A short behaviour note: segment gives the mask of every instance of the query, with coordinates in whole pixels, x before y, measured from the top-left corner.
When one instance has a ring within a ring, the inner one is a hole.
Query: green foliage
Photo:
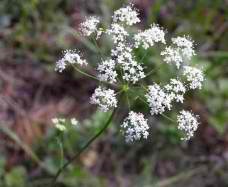
[[[11,172],[6,173],[4,177],[5,187],[16,187],[14,186],[21,187],[26,187],[26,172],[25,168],[21,167],[16,167],[14,168],[10,171]]]

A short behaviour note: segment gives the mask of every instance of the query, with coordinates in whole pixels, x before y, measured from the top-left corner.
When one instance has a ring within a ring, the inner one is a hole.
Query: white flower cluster
[[[118,107],[117,106],[117,102],[116,95],[112,89],[106,89],[101,87],[97,87],[99,88],[96,88],[94,93],[93,94],[90,99],[91,104],[95,104],[98,105],[103,112],[106,112],[112,108]]]
[[[159,85],[155,83],[154,85],[148,86],[149,91],[148,92],[145,96],[150,107],[150,111],[151,115],[158,114],[160,114],[164,112],[166,108],[169,110],[171,109],[172,96],[171,98],[170,95],[165,93],[165,92]]]
[[[164,62],[170,64],[174,64],[178,71],[180,71],[177,78],[170,79],[168,83],[164,85],[155,83],[149,86],[143,85],[143,92],[147,87],[147,92],[144,92],[145,102],[150,106],[150,115],[162,114],[166,111],[171,109],[174,102],[184,103],[184,94],[191,89],[201,88],[204,79],[202,70],[189,66],[192,57],[195,55],[194,46],[192,40],[185,36],[179,37],[171,38],[171,44],[167,45],[167,42],[163,28],[156,24],[152,24],[149,29],[138,32],[128,32],[130,27],[128,27],[140,22],[138,15],[138,11],[131,5],[119,9],[115,11],[110,25],[107,29],[99,27],[100,23],[98,18],[93,16],[89,18],[80,25],[80,29],[84,36],[89,36],[93,33],[96,33],[95,40],[106,34],[112,39],[113,45],[110,56],[105,59],[102,59],[97,68],[97,77],[92,77],[99,80],[102,85],[96,88],[90,99],[90,103],[98,105],[101,110],[105,112],[109,110],[117,107],[117,95],[122,92],[126,92],[130,89],[135,89],[144,82],[139,82],[150,74],[144,72],[148,69],[136,60],[135,52],[137,48],[141,47],[146,50],[161,42],[163,49],[160,54]],[[127,142],[131,142],[143,138],[147,138],[149,134],[148,130],[149,128],[148,123],[143,114],[131,111],[121,126]],[[186,132],[189,139],[192,136],[198,125],[197,121],[189,113],[182,111],[178,117],[179,129]],[[87,65],[86,61],[81,59],[79,55],[74,51],[66,51],[64,57],[57,62],[56,69],[61,73],[65,68],[67,63],[82,65]],[[115,90],[107,88],[106,85],[112,85]],[[119,92],[115,92],[117,88]]]
[[[63,118],[54,118],[53,117],[52,122],[55,126],[57,130],[58,129],[60,131],[66,131],[66,128],[64,124],[65,124],[66,120]]]
[[[93,33],[97,31],[97,29],[99,22],[100,22],[98,17],[92,16],[88,18],[87,18],[85,22],[81,23],[80,26],[81,31],[84,36],[89,36]]]
[[[72,50],[66,50],[65,52],[64,50],[64,55],[61,59],[56,62],[56,65],[55,70],[61,72],[65,69],[68,63],[71,64],[77,64],[81,66],[86,65],[87,65],[87,64],[86,60],[82,59],[78,53],[76,51]]]
[[[115,70],[115,61],[111,59],[107,60],[104,61],[100,63],[102,64],[99,64],[97,69],[99,72],[98,78],[102,81],[106,81],[111,83],[115,83],[116,82],[117,72]]]
[[[140,18],[139,20],[138,15],[137,9],[136,11],[133,7],[133,5],[130,5],[119,9],[114,12],[113,18],[113,22],[121,22],[126,24],[130,26],[139,22],[140,22]]]
[[[164,88],[162,88],[157,84],[155,83],[154,85],[148,86],[148,92],[145,96],[150,107],[150,111],[151,115],[158,114],[162,114],[166,109],[170,110],[172,106],[172,101],[180,102],[183,103],[184,98],[183,96],[186,91],[186,90],[182,82],[178,80],[174,79],[171,79],[169,84],[165,85]]]
[[[187,80],[189,83],[190,90],[191,89],[201,89],[202,85],[202,83],[204,80],[203,72],[201,70],[194,67],[189,66],[185,66],[183,67],[184,71],[183,74],[186,76]]]
[[[149,130],[148,122],[147,122],[148,120],[143,117],[145,116],[141,113],[138,113],[131,111],[129,112],[129,116],[126,118],[121,126],[123,133],[125,136],[126,142],[132,142],[136,140],[140,140],[142,138],[146,139],[147,138],[149,134],[148,130]]]
[[[178,116],[177,115],[178,129],[180,130],[184,133],[184,137],[182,137],[182,140],[189,140],[192,136],[193,138],[194,133],[197,129],[199,124],[197,120],[197,117],[192,114],[192,113],[188,111],[182,110]]]
[[[152,26],[151,24],[151,28],[139,33],[134,36],[135,44],[134,44],[137,49],[142,42],[142,44],[143,48],[148,49],[150,47],[154,46],[154,44],[160,42],[164,44],[166,43],[165,40],[165,34],[163,30],[157,25],[153,24]]]
[[[193,44],[191,40],[190,40],[185,37],[175,37],[177,38],[172,38],[172,44],[175,46],[170,46],[166,47],[164,51],[161,52],[161,55],[164,56],[164,61],[167,63],[174,63],[178,69],[179,69],[182,64],[191,60],[192,56],[196,55],[195,54],[195,52],[193,48]]]
[[[132,49],[128,46],[123,43],[119,42],[116,46],[111,52],[111,56],[121,68],[123,72],[122,79],[133,83],[134,84],[145,77],[145,72],[144,74],[143,68],[135,59],[132,52]]]
[[[54,118],[53,117],[52,122],[55,126],[56,130],[57,128],[58,130],[63,132],[67,130],[66,123],[67,125],[67,120],[64,118]],[[78,125],[78,121],[74,118],[71,118],[69,122],[70,124],[74,126]]]
[[[179,102],[183,103],[184,99],[184,93],[186,92],[186,88],[185,87],[181,81],[175,79],[171,79],[169,84],[165,85],[164,87],[166,91],[171,98],[171,99],[177,101],[175,102]]]

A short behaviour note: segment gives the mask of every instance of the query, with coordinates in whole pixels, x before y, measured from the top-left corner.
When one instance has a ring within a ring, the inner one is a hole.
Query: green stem
[[[73,65],[74,69],[80,73],[95,80],[97,81],[101,81],[99,79],[94,76],[87,73],[83,71],[78,68],[76,68],[78,67]]]
[[[54,187],[56,183],[58,178],[64,170],[65,169],[75,160],[80,156],[83,151],[87,148],[102,134],[107,128],[110,124],[113,118],[116,111],[116,110],[115,108],[105,124],[94,136],[90,138],[86,144],[71,158],[59,169],[54,177],[52,184],[53,187]]]
[[[99,47],[97,42],[95,38],[93,36],[92,39],[97,49],[99,54],[100,54],[101,59],[103,60],[103,57],[101,48]]]
[[[147,55],[148,53],[148,49],[144,54],[142,58],[141,58],[139,62],[142,63],[142,62]]]
[[[128,93],[126,91],[126,96],[128,107],[129,111],[131,108],[131,106]]]
[[[57,137],[57,139],[60,149],[60,167],[64,166],[63,165],[64,157],[63,142],[63,135],[61,132],[60,137]]]
[[[154,68],[149,72],[146,74],[146,77],[150,76],[151,74],[160,69],[162,65],[158,65],[160,66]]]
[[[168,116],[162,113],[161,112],[161,116],[162,116],[168,120],[174,122],[172,123],[176,123],[177,122]],[[143,102],[148,105],[148,104],[144,99],[139,96],[138,97],[137,99],[141,100]]]
[[[102,83],[107,84],[116,88],[117,88],[119,87],[115,84],[114,84],[104,81],[99,80],[98,78],[83,71],[78,68],[77,66],[73,65],[74,69],[78,72],[81,73],[81,74],[93,79],[94,80],[98,81]]]
[[[175,123],[176,123],[173,119],[162,113],[161,115],[165,118]]]

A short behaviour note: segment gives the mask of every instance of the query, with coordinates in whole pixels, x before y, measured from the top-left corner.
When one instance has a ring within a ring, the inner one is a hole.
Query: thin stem
[[[116,95],[118,95],[122,93],[123,92],[125,91],[122,89],[120,90],[117,92],[116,91]]]
[[[144,99],[139,96],[138,98],[144,103],[149,106],[149,105]]]
[[[65,169],[75,160],[80,156],[83,151],[85,151],[85,149],[89,147],[100,135],[105,131],[110,124],[113,118],[115,113],[116,113],[116,109],[115,108],[105,124],[94,136],[90,138],[86,144],[71,158],[58,170],[53,180],[52,185],[54,187],[56,183],[59,176],[60,176],[64,169]]]
[[[176,122],[176,121],[166,115],[162,113],[161,112],[161,116],[162,116],[170,121],[174,122],[175,124]],[[139,96],[136,98],[142,101],[142,102],[148,105],[148,104],[144,99]]]
[[[116,88],[117,88],[119,87],[115,84],[114,84],[104,81],[99,80],[98,78],[83,71],[78,68],[77,66],[73,65],[74,69],[78,72],[81,73],[81,74],[93,79],[94,80],[98,81],[102,83],[110,85]]]
[[[78,66],[73,65],[74,69],[80,73],[95,80],[97,81],[101,81],[99,79],[94,76],[87,73],[83,71],[78,68],[76,67]]]
[[[173,122],[176,123],[173,119],[162,113],[161,115],[165,118],[168,119],[168,120]]]
[[[148,53],[148,49],[144,54],[142,58],[140,59],[140,63],[142,63],[142,62],[147,55]]]
[[[128,93],[126,91],[126,95],[128,107],[129,111],[131,108],[129,97]]]
[[[61,132],[60,137],[61,138],[57,137],[57,139],[60,149],[60,167],[64,166],[63,165],[64,157],[63,142],[63,135]]]
[[[160,69],[162,65],[158,65],[160,66],[156,67],[146,74],[146,77],[150,76],[151,74],[155,72],[155,71]]]
[[[101,50],[101,49],[98,45],[96,40],[93,36],[92,39],[97,49],[100,54],[101,59],[103,60],[103,56]]]
[[[141,87],[147,92],[148,90],[142,83]]]

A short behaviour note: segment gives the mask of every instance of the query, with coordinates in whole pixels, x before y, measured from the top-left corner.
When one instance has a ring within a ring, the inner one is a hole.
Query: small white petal
[[[142,138],[147,139],[147,138],[149,134],[148,129],[149,131],[149,127],[147,122],[148,120],[143,117],[145,116],[141,113],[138,113],[131,111],[130,112],[127,118],[126,118],[121,126],[121,130],[123,133],[125,137],[126,142],[132,142],[138,140],[139,140]]]
[[[199,122],[198,124],[197,117],[192,114],[192,113],[188,111],[182,110],[178,116],[177,115],[178,129],[181,130],[184,134],[185,136],[180,139],[184,140],[188,140],[192,137],[194,136],[194,132],[198,129]]]

